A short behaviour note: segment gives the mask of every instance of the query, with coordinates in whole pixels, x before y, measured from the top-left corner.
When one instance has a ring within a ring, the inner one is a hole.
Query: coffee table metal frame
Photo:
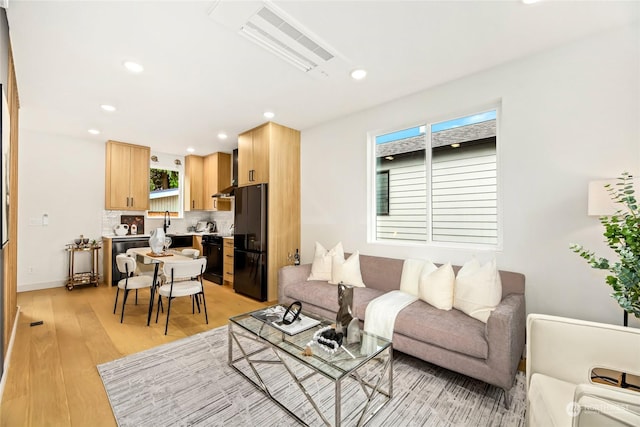
[[[314,356],[305,356],[301,354],[305,344],[316,330],[329,324],[325,319],[318,327],[295,335],[289,335],[275,328],[270,323],[255,319],[249,312],[229,319],[228,336],[228,365],[243,376],[270,399],[303,425],[308,424],[274,397],[260,374],[260,365],[279,364],[283,366],[326,426],[332,425],[320,409],[313,396],[303,383],[307,380],[319,374],[333,382],[335,389],[335,426],[340,426],[342,421],[341,408],[342,404],[341,395],[343,380],[349,378],[356,381],[366,396],[366,401],[359,418],[357,426],[364,425],[374,417],[376,413],[390,401],[393,391],[393,357],[392,342],[363,332],[363,339],[373,340],[378,348],[370,354],[361,354],[357,351],[352,351],[356,357],[351,359],[343,349],[332,356],[314,347]],[[360,369],[376,362],[379,366],[379,372],[374,380],[365,380],[359,373]],[[290,364],[295,362],[300,363],[311,369],[309,373],[299,377]],[[257,381],[250,377],[237,366],[242,361],[246,362]],[[276,355],[276,360],[260,358],[260,354],[270,350]],[[380,396],[382,401],[372,408],[373,399]],[[251,350],[246,348],[249,342],[260,347]],[[234,358],[234,346],[239,350],[240,355]],[[382,386],[387,375],[388,383],[386,389]],[[242,339],[250,340],[243,345]],[[288,356],[286,361],[283,355]]]

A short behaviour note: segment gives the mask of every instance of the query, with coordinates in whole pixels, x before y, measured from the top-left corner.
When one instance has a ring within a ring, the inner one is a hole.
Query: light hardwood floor
[[[140,292],[137,306],[133,304],[135,295],[130,292],[123,324],[119,323],[120,307],[112,314],[116,288],[106,286],[77,288],[70,292],[65,287],[17,294],[20,315],[3,397],[0,408],[0,426],[116,426],[96,365],[226,324],[230,316],[269,305],[235,294],[230,285],[221,286],[207,282],[205,292],[210,323],[205,325],[204,314],[191,314],[190,298],[179,298],[173,301],[168,336],[164,335],[164,314],[160,314],[158,325],[155,321],[155,310],[150,327],[145,326],[149,294],[147,290]],[[45,324],[31,327],[30,322],[43,320]]]

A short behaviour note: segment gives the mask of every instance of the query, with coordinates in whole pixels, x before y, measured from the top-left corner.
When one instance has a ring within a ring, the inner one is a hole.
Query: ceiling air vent
[[[318,37],[314,35],[308,30],[270,2],[233,2],[217,1],[209,13],[210,17],[226,27],[238,32],[245,37],[290,63],[300,70],[315,76],[328,77],[327,65],[339,62],[337,57],[325,43],[320,42]]]

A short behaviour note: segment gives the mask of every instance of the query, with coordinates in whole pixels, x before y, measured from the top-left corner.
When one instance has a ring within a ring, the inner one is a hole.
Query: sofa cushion
[[[427,264],[433,265],[433,264],[421,259],[406,259],[404,262],[401,277],[400,290],[414,296],[419,297],[419,282],[421,274]]]
[[[303,311],[305,302],[312,302],[313,304],[323,308],[337,312],[339,307],[338,304],[338,286],[329,286],[327,281],[314,281],[312,280],[298,284],[294,284],[287,287],[285,291],[285,296],[301,302],[303,303]]]
[[[477,319],[472,318],[458,310],[441,311],[419,299],[405,308],[397,315],[394,332],[421,341],[453,351],[483,359],[488,358],[488,344],[485,338],[485,324]]]
[[[567,426],[572,425],[572,414],[569,410],[573,409],[570,405],[573,401],[576,385],[551,377],[538,373],[534,373],[531,378],[529,389],[527,396],[529,402],[528,409],[528,419],[530,425],[539,426]]]
[[[338,284],[342,283],[348,285],[359,287],[365,287],[362,278],[359,257],[359,252],[357,250],[345,260],[343,254],[337,253],[332,257],[332,268],[330,284]]]
[[[454,298],[453,307],[458,309],[471,316],[486,323],[491,313],[500,302],[502,298],[502,287],[499,273],[496,267],[495,259],[482,265],[474,258],[474,259],[466,263],[458,272],[455,283]]]
[[[331,279],[332,267],[332,259],[334,255],[341,255],[344,259],[344,253],[341,241],[337,243],[332,249],[328,250],[323,247],[319,242],[315,242],[315,252],[310,274],[307,280],[322,280],[327,281]]]
[[[418,297],[422,300],[441,310],[451,310],[453,306],[454,294],[455,273],[450,263],[446,263],[437,268],[432,262],[426,262],[419,279],[419,293]]]
[[[285,291],[285,296],[292,299],[300,301],[304,304],[306,302],[330,311],[337,313],[339,308],[338,301],[338,288],[334,286],[328,286],[327,281],[308,281],[298,284],[294,284],[287,287]],[[366,308],[367,304],[373,299],[385,293],[375,289],[363,287],[354,287],[353,308],[352,315],[364,321]]]

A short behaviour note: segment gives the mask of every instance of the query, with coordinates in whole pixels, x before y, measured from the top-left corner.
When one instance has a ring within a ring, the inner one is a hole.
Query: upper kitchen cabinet
[[[204,204],[204,158],[196,155],[190,155],[185,157],[184,197],[184,211],[201,210],[205,209]]]
[[[149,168],[150,148],[116,141],[107,141],[106,148],[105,210],[149,210],[149,183],[150,179]]]
[[[217,152],[204,157],[204,210],[230,210],[230,202],[218,200],[212,196],[231,186],[231,155],[227,153]]]
[[[271,130],[273,126],[282,127],[270,122],[239,135],[238,140],[238,185],[243,186],[269,182],[269,146],[271,138]]]

